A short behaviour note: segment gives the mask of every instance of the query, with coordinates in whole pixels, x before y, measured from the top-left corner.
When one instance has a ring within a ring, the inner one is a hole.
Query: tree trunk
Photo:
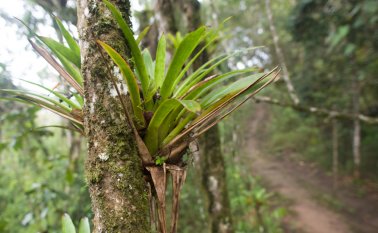
[[[332,168],[333,180],[333,184],[334,188],[337,188],[338,184],[338,149],[339,145],[338,140],[338,132],[337,121],[334,117],[332,120],[332,161]]]
[[[82,62],[82,72],[84,76],[85,102],[84,114],[85,118],[85,128],[88,139],[88,155],[86,163],[86,178],[88,182],[94,216],[94,232],[150,232],[149,213],[148,186],[144,180],[141,161],[138,156],[136,144],[130,127],[126,122],[126,118],[115,91],[109,78],[112,76],[120,82],[120,72],[113,64],[108,57],[103,56],[95,41],[99,39],[107,43],[118,51],[122,56],[127,57],[128,51],[125,41],[120,30],[101,0],[78,0],[78,27],[80,39]],[[121,0],[111,0],[121,11],[125,19],[129,21],[130,13],[129,1]],[[126,99],[126,89],[122,86],[122,93]],[[111,67],[109,71],[106,67]]]
[[[284,55],[279,44],[279,36],[276,30],[274,23],[272,11],[271,12],[270,0],[265,0],[266,11],[269,23],[269,27],[273,38],[274,46],[278,60],[281,65],[282,71],[282,75],[287,87],[289,94],[289,95],[295,105],[299,103],[299,99],[289,76],[289,73],[286,64],[285,60]]]
[[[215,126],[208,131],[200,140],[201,150],[201,159],[202,181],[204,189],[205,189],[208,201],[208,211],[210,219],[211,229],[211,233],[229,233],[233,232],[230,206],[227,188],[226,178],[225,165],[221,150],[219,134],[219,130],[217,126]]]
[[[360,113],[360,105],[359,101],[360,91],[360,87],[356,76],[352,82],[352,86],[353,85],[352,89],[353,101],[353,112],[355,116],[355,118],[353,122],[353,149],[354,171],[354,176],[356,179],[360,178],[360,166],[361,156],[360,152],[361,136],[361,130],[360,121],[357,117]]]

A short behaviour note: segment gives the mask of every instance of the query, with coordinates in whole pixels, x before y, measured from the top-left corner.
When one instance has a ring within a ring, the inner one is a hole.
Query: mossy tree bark
[[[214,126],[200,139],[201,155],[202,182],[208,201],[208,211],[210,218],[211,232],[218,233],[229,233],[233,232],[231,213],[228,194],[226,180],[226,172],[224,160],[222,153],[218,126]],[[160,29],[164,32],[174,34],[178,31],[183,32],[194,30],[202,25],[200,10],[201,5],[199,1],[195,0],[180,0],[176,1],[164,0],[158,0],[156,8],[156,13],[159,17],[158,22],[162,25]],[[196,69],[209,60],[209,54],[205,51],[196,61],[193,66]]]
[[[78,14],[78,25],[82,58],[82,72],[84,76],[85,102],[84,112],[85,116],[85,128],[88,139],[88,155],[86,163],[86,176],[89,187],[94,215],[94,232],[131,232],[135,233],[150,232],[149,213],[148,187],[143,177],[142,163],[138,156],[136,144],[130,127],[126,122],[126,118],[121,106],[119,99],[109,77],[112,76],[118,80],[124,98],[126,99],[126,88],[122,86],[119,69],[115,67],[108,57],[103,56],[96,44],[96,39],[102,40],[117,50],[123,57],[128,57],[128,49],[121,32],[118,28],[111,15],[104,5],[101,0],[77,0]],[[110,0],[124,13],[124,18],[130,22],[130,5],[128,0]]]

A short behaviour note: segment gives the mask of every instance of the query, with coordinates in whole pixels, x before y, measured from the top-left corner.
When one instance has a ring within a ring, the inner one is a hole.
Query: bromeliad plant
[[[142,51],[138,46],[145,32],[135,39],[133,33],[117,8],[107,1],[103,0],[121,29],[131,51],[133,62],[133,67],[116,51],[104,42],[98,40],[99,49],[103,56],[107,54],[119,68],[127,88],[132,109],[128,109],[109,70],[109,78],[114,85],[124,110],[128,123],[132,129],[137,142],[139,153],[145,167],[151,174],[151,185],[158,202],[158,219],[161,232],[166,232],[165,207],[165,195],[167,171],[173,176],[173,197],[172,231],[176,231],[177,213],[179,193],[185,178],[185,164],[183,157],[190,143],[230,114],[249,99],[275,80],[278,75],[278,68],[266,73],[258,73],[252,68],[232,71],[222,74],[214,74],[217,67],[242,51],[220,55],[210,60],[197,69],[192,68],[193,63],[207,48],[216,42],[218,29],[208,29],[202,26],[174,43],[176,49],[168,66],[166,66],[166,51],[167,43],[166,38],[163,34],[158,42],[155,62],[147,50]],[[70,128],[83,133],[83,78],[80,72],[80,50],[76,41],[68,32],[60,21],[56,19],[68,47],[52,39],[35,35],[36,43],[30,41],[34,49],[51,65],[55,68],[72,89],[68,97],[64,94],[35,83],[32,83],[50,92],[49,96],[21,90],[1,90],[10,95],[9,99],[31,103],[47,109],[69,120],[73,124]],[[50,51],[46,50],[41,45],[47,46]]]

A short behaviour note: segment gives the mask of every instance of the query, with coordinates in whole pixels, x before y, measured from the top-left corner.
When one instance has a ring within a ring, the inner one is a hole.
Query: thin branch
[[[316,115],[324,116],[328,116],[332,118],[337,118],[351,120],[355,120],[356,118],[362,122],[369,124],[378,124],[378,118],[376,118],[368,116],[361,114],[354,115],[353,113],[341,112],[327,109],[310,106],[311,107],[300,105],[298,105],[291,103],[282,102],[276,99],[271,98],[266,96],[257,96],[253,98],[256,102],[262,102],[276,105],[284,107],[289,107],[296,110],[304,112],[312,113]]]

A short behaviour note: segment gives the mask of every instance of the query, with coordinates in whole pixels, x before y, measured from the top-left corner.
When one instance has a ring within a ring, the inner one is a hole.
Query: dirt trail
[[[265,109],[259,109],[253,117],[245,143],[246,156],[250,162],[253,175],[261,177],[263,182],[267,184],[269,190],[277,193],[290,202],[289,210],[294,211],[285,220],[290,226],[290,232],[321,233],[374,233],[378,232],[378,214],[377,210],[378,204],[377,200],[369,198],[365,200],[360,200],[360,197],[351,196],[349,191],[353,193],[353,189],[340,193],[338,197],[333,196],[331,179],[312,167],[289,159],[278,159],[271,156],[262,155],[257,149],[259,143],[255,140],[260,124],[265,117]],[[345,209],[336,211],[328,207],[317,198],[316,195],[324,195],[340,202]]]

